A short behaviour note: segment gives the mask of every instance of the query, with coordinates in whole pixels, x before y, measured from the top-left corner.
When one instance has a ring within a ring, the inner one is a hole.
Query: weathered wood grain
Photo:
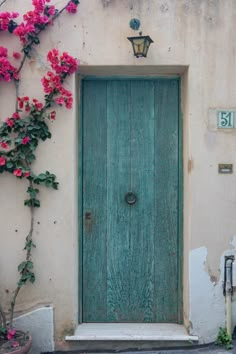
[[[131,214],[130,243],[130,320],[136,322],[153,322],[154,282],[154,216],[155,212],[154,205],[154,127],[154,83],[151,81],[131,81],[131,135],[130,139],[131,151],[131,159],[130,163],[131,173],[131,189],[137,196],[137,201],[134,205],[130,206]]]
[[[107,191],[108,195],[107,200],[108,211],[107,220],[107,282],[107,320],[111,322],[121,322],[128,321],[129,317],[129,293],[130,289],[129,276],[130,263],[129,252],[130,216],[129,206],[125,203],[124,198],[126,192],[130,187],[130,106],[129,102],[130,86],[130,81],[116,81],[112,80],[107,83],[107,178]]]
[[[106,159],[107,153],[107,135],[106,82],[98,81],[100,82],[85,81],[83,89],[83,157],[83,258],[83,322],[107,321],[107,303],[106,299],[107,287],[107,219],[107,188],[106,184],[107,176],[107,163]],[[86,221],[86,213],[90,213],[90,218]]]
[[[179,84],[178,79],[160,80],[118,80],[84,81],[83,96],[84,141],[83,146],[83,216],[87,212],[91,213],[91,221],[84,223],[83,240],[83,322],[177,322],[182,316],[179,312],[181,300],[178,288],[181,252],[179,252],[179,218],[179,151]],[[129,190],[137,194],[137,202],[131,206],[125,202],[124,197]]]
[[[155,221],[155,231],[157,236],[155,242],[155,314],[157,322],[177,322],[178,318],[178,261],[178,213],[178,171],[179,167],[178,162],[178,80],[161,80],[156,82],[155,87],[155,148],[156,152],[155,157],[155,184],[156,188],[155,209],[156,216]]]

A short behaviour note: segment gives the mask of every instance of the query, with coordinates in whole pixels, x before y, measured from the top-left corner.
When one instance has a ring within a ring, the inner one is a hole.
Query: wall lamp
[[[153,41],[150,37],[149,35],[143,36],[141,31],[140,33],[139,31],[139,36],[129,37],[126,38],[131,42],[133,50],[134,56],[137,58],[142,57],[146,57],[150,44],[154,42]],[[140,22],[139,20],[134,18],[135,19],[131,19],[130,23],[130,27],[134,30],[138,30],[140,26]]]

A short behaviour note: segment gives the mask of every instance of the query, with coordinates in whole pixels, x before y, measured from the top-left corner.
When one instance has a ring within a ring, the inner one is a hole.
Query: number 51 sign
[[[236,127],[235,124],[236,124],[235,119],[235,113],[236,111],[230,111],[224,110],[226,111],[218,111],[217,114],[217,127],[220,128],[234,128]]]

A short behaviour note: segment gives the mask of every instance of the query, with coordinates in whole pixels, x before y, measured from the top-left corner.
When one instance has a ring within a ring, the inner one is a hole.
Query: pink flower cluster
[[[18,341],[14,340],[12,339],[14,339],[16,334],[16,330],[14,329],[8,329],[7,332],[7,338],[10,342],[11,340],[11,346],[14,348],[20,347],[18,346],[20,345]]]
[[[28,177],[30,177],[30,171],[22,172],[24,171],[20,168],[16,169],[13,171],[13,174],[17,177],[23,177],[23,176],[27,178]]]
[[[0,156],[0,166],[4,166],[6,163],[6,159],[2,156]]]
[[[17,68],[13,66],[10,62],[7,57],[8,55],[8,50],[5,48],[0,46],[0,81],[4,81],[8,82],[12,80],[12,79],[19,80],[19,76],[17,72]]]
[[[23,19],[24,21],[14,30],[14,34],[18,36],[23,44],[26,44],[29,39],[28,36],[30,34],[37,34],[38,30],[39,30],[46,25],[51,23],[51,18],[56,12],[56,10],[54,6],[50,6],[46,4],[50,2],[52,0],[32,0],[32,5],[34,6],[34,10],[30,11],[23,15]]]
[[[34,108],[34,110],[41,111],[43,107],[43,104],[36,99],[33,99],[31,104],[27,95],[23,97],[17,97],[18,105],[19,110],[25,110],[23,111],[28,112],[32,109],[30,108]]]
[[[73,14],[77,12],[77,8],[78,4],[77,6],[73,1],[70,1],[66,8],[66,10],[68,13],[72,13]]]
[[[20,116],[18,112],[14,112],[16,113],[13,113],[11,117],[6,118],[5,122],[9,127],[13,127],[15,123],[16,118],[17,119],[20,119]]]
[[[8,31],[10,21],[11,21],[19,16],[20,15],[16,12],[1,12],[0,15],[0,31]]]
[[[59,94],[61,95],[55,99],[55,102],[60,105],[64,105],[65,103],[66,108],[70,109],[72,106],[73,101],[72,94],[72,93],[64,88],[61,82],[61,79],[59,75],[55,75],[52,71],[48,71],[46,76],[43,77],[41,81],[44,89],[45,94],[52,94],[50,93]]]
[[[47,59],[50,63],[51,67],[56,73],[57,74],[64,74],[64,73],[68,74],[72,74],[77,70],[78,66],[78,61],[67,53],[68,52],[63,52],[61,56],[59,56],[59,51],[56,49],[52,49],[52,50],[48,52]]]
[[[60,105],[65,105],[66,108],[71,109],[73,101],[72,93],[64,88],[62,84],[63,81],[66,76],[72,74],[76,71],[78,67],[78,63],[76,59],[72,57],[67,53],[65,51],[60,57],[58,49],[54,49],[48,53],[47,58],[50,63],[52,68],[56,73],[56,74],[50,71],[47,72],[46,76],[43,77],[41,81],[43,85],[44,91],[47,94],[51,94],[51,93],[60,95],[55,99],[56,103]]]
[[[0,144],[1,148],[6,149],[8,148],[8,144],[4,141],[1,141]]]

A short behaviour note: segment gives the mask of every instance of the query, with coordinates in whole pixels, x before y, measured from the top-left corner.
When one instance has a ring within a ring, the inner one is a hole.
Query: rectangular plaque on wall
[[[219,164],[218,167],[218,172],[222,174],[232,174],[233,172],[233,164]]]
[[[217,112],[217,127],[221,129],[224,128],[224,129],[231,128],[231,129],[236,127],[235,124],[236,124],[235,119],[235,111],[229,110],[222,110]]]

